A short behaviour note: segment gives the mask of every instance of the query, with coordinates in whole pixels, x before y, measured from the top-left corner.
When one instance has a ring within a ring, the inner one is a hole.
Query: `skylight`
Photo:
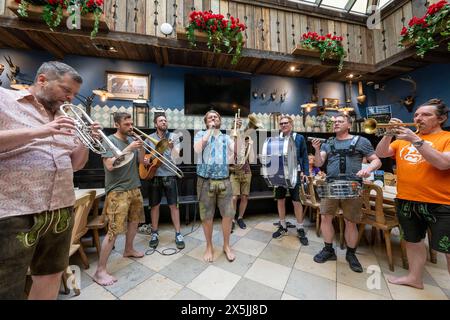
[[[370,7],[368,8],[369,1],[372,2],[371,0],[288,0],[291,2],[315,6],[328,9],[360,15],[367,15],[367,11],[371,9]],[[378,0],[377,7],[381,9],[395,0]]]

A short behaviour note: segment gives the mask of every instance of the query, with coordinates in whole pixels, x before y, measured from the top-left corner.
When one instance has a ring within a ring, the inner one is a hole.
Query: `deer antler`
[[[407,82],[410,82],[412,85],[413,86],[412,95],[413,96],[415,97],[416,93],[417,85],[416,81],[410,76],[406,77],[408,78],[401,78],[399,79]]]
[[[408,82],[410,82],[412,85],[413,86],[411,95],[407,96],[403,101],[403,105],[407,108],[408,112],[412,112],[415,102],[417,84],[415,80],[413,80],[411,76],[406,77],[408,78],[401,78],[399,79]]]
[[[14,64],[12,61],[11,57],[9,55],[8,57],[4,56],[4,57],[8,64],[10,68],[11,75],[14,77],[18,74],[20,73],[20,67]]]

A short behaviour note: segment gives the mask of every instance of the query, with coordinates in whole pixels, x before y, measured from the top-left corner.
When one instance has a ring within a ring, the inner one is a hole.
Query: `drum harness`
[[[350,156],[360,152],[356,150],[356,144],[358,143],[360,136],[355,135],[352,139],[351,143],[348,149],[337,149],[335,146],[335,141],[336,141],[335,137],[329,138],[327,142],[331,148],[330,155],[333,155],[338,154],[339,156],[339,163],[340,175],[345,175],[346,171],[346,156]]]

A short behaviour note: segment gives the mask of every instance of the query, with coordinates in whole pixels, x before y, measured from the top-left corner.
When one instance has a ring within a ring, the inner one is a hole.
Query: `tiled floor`
[[[389,270],[383,242],[371,247],[363,243],[357,250],[359,259],[364,268],[364,273],[353,273],[345,260],[345,250],[337,249],[338,260],[320,264],[314,262],[313,257],[322,247],[322,239],[317,237],[312,225],[308,228],[309,246],[302,246],[295,236],[295,229],[289,229],[289,235],[278,240],[272,239],[271,234],[275,229],[273,222],[277,221],[277,214],[272,215],[251,215],[245,219],[248,227],[245,231],[237,228],[231,236],[230,241],[236,254],[236,261],[229,263],[222,252],[222,237],[220,219],[216,218],[213,237],[215,246],[214,263],[206,263],[202,261],[205,245],[202,228],[196,225],[193,232],[185,236],[186,248],[177,254],[166,256],[155,253],[140,259],[123,258],[124,237],[120,237],[109,260],[108,269],[119,280],[113,286],[103,287],[93,282],[92,277],[97,265],[97,256],[93,248],[87,248],[91,268],[82,271],[81,280],[81,295],[74,297],[73,292],[68,295],[60,294],[59,299],[142,299],[146,300],[165,299],[193,300],[204,299],[253,299],[257,300],[300,299],[329,299],[333,300],[362,299],[376,300],[381,299],[450,299],[450,280],[444,255],[438,254],[438,264],[427,263],[424,276],[425,290],[419,290],[402,286],[390,285],[384,276],[393,274]],[[160,227],[160,245],[157,250],[175,247],[173,230],[169,223]],[[395,275],[402,275],[408,272],[401,267],[398,239],[393,235],[395,262]],[[136,249],[145,251],[148,247],[149,235],[137,234],[135,242]],[[192,226],[184,226],[183,235],[191,232]],[[77,264],[79,258],[75,256],[71,263]]]

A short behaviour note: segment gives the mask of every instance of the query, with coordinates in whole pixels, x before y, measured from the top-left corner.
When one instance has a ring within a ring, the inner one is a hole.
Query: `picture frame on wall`
[[[128,73],[124,72],[106,71],[106,77],[107,91],[114,95],[114,99],[121,100],[132,100],[141,99],[150,100],[150,89],[151,75],[149,74]]]
[[[323,98],[323,108],[324,106],[325,110],[330,109],[338,109],[339,107],[339,99],[331,98]]]

